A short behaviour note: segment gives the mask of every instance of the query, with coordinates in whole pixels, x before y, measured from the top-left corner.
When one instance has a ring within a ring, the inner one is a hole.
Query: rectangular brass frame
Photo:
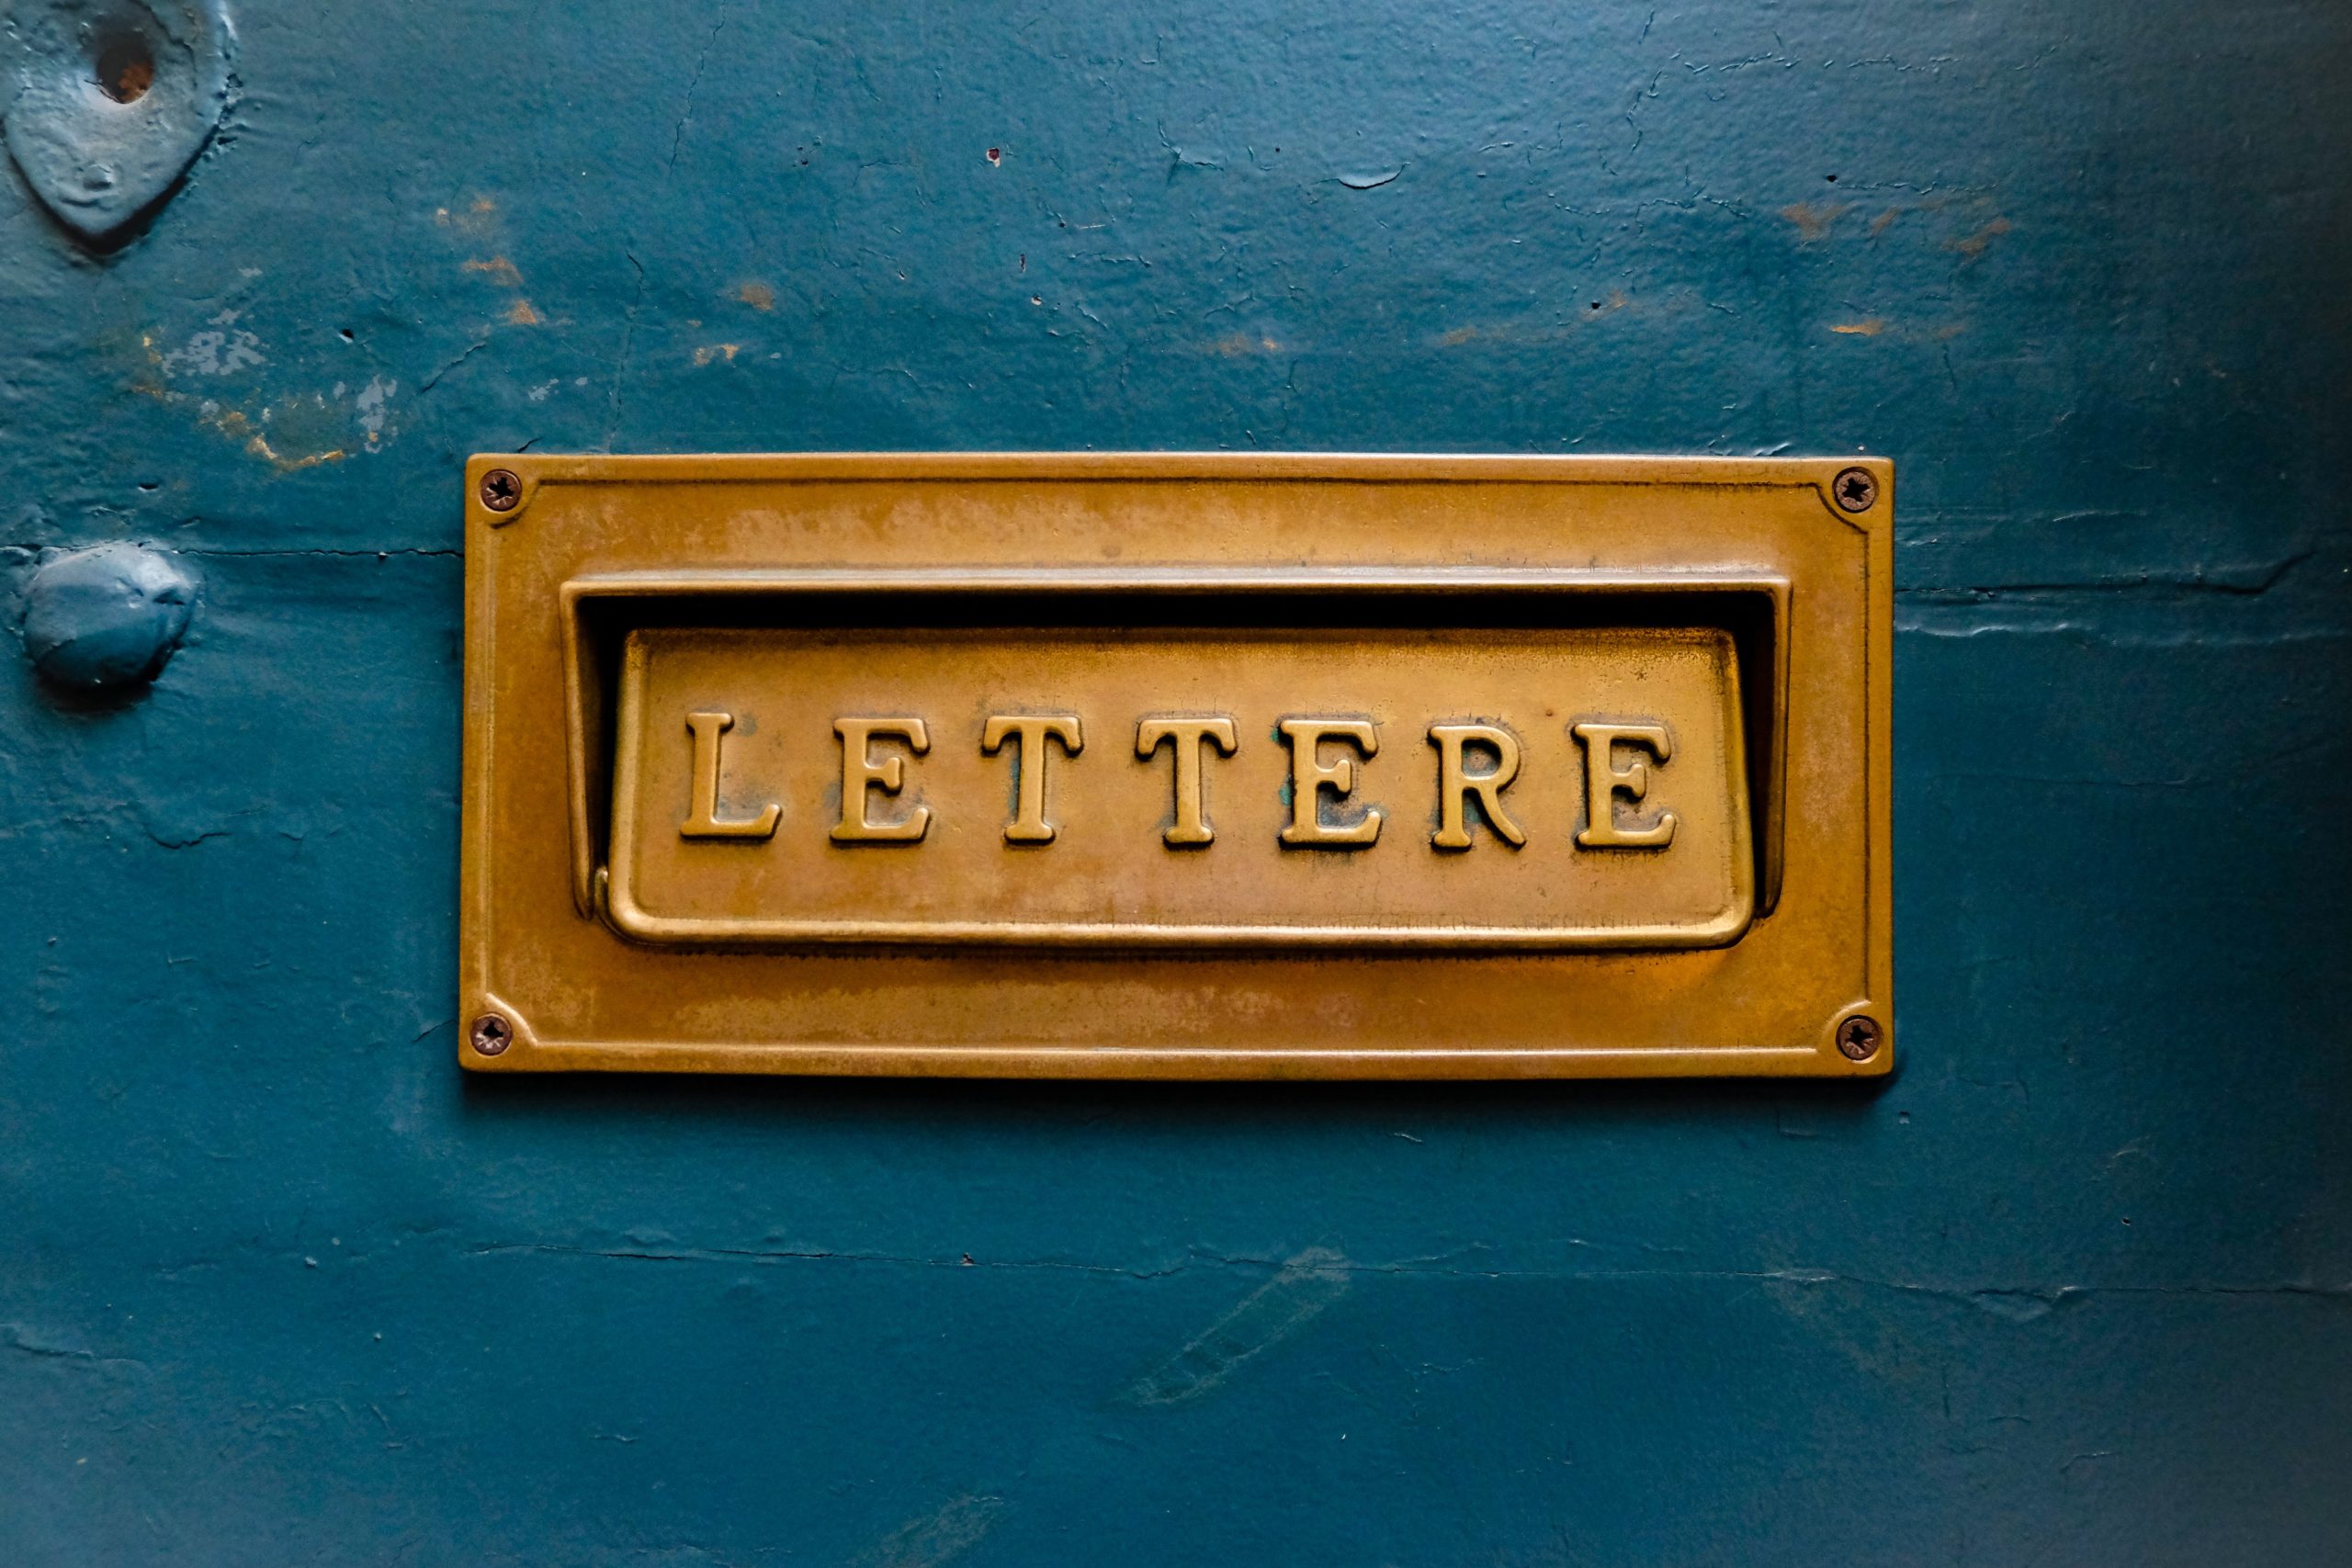
[[[622,600],[773,600],[805,594],[827,597],[869,594],[925,604],[1011,592],[1053,598],[1116,594],[1191,599],[1236,593],[1279,603],[1308,596],[1329,603],[1371,592],[1420,594],[1439,603],[1480,596],[1541,603],[1566,598],[1681,601],[1750,594],[1768,607],[1760,641],[1771,655],[1758,729],[1767,753],[1753,771],[1762,803],[1779,800],[1779,725],[1785,699],[1784,624],[1788,585],[1776,578],[1696,574],[1672,581],[1540,571],[1510,574],[1446,572],[1062,572],[1008,570],[943,575],[930,572],[752,572],[576,579],[563,586],[574,894],[583,910],[600,913],[625,935],[687,937],[629,902],[622,846],[606,844],[606,806],[626,818],[633,807],[631,738],[616,737],[617,769],[603,764],[604,705],[587,698],[601,682],[581,611],[587,604]],[[1437,949],[1474,951],[1661,950],[1724,945],[1745,932],[1751,916],[1703,927],[1539,931],[1455,926],[1397,930],[1340,926],[1314,929],[1238,925],[1171,929],[1074,924],[884,924],[874,920],[828,927],[741,920],[703,922],[690,934],[712,946],[795,939],[803,943],[967,943],[1001,947]],[[1756,904],[1756,842],[1770,871],[1777,871],[1777,824],[1766,804],[1757,829],[1741,823],[1739,901]],[[608,802],[601,786],[607,779],[616,781]],[[1734,728],[1736,751],[1746,736]]]
[[[618,1069],[1122,1077],[1868,1076],[1889,1069],[1889,1046],[1857,1064],[1836,1049],[1839,1023],[1890,1014],[1888,760],[1892,471],[1883,460],[1010,454],[633,457],[481,455],[469,462],[462,1016],[499,1018],[513,1040],[492,1055],[461,1040],[460,1061],[473,1070]],[[1761,644],[1742,648],[1755,700],[1746,730],[1758,873],[1755,925],[1714,950],[1510,953],[1472,937],[1387,953],[1338,932],[1302,953],[1234,931],[1204,952],[1159,956],[967,931],[992,951],[659,951],[627,942],[604,922],[614,665],[599,637],[656,605],[850,594],[922,604],[1010,592],[1040,597],[1425,594],[1434,626],[1462,595],[1579,599],[1608,605],[1717,597],[1763,605]],[[1829,486],[1853,466],[1877,479],[1877,503],[1860,516],[1836,506]],[[495,468],[519,477],[519,504],[497,513],[481,501],[481,476]]]

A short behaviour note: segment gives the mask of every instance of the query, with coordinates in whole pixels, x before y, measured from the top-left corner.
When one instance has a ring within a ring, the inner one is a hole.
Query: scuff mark
[[[1384,172],[1364,174],[1343,174],[1337,176],[1338,182],[1348,188],[1360,191],[1379,188],[1401,177],[1402,164]]]
[[[144,1363],[127,1358],[104,1357],[81,1347],[62,1343],[28,1329],[21,1324],[0,1322],[0,1345],[32,1358],[67,1361],[96,1367],[126,1367],[143,1372],[148,1371]]]
[[[934,1512],[907,1523],[854,1561],[857,1568],[938,1568],[959,1556],[988,1534],[1007,1505],[1001,1497],[979,1494],[963,1494],[953,1498]]]
[[[607,393],[607,426],[603,447],[609,452],[617,437],[621,419],[624,388],[632,353],[635,323],[642,303],[646,287],[646,273],[642,264],[629,249],[622,253],[635,273],[635,286],[623,319],[620,341]]]
[[[1166,1361],[1145,1374],[1127,1393],[1129,1402],[1148,1405],[1176,1404],[1196,1399],[1218,1387],[1245,1363],[1283,1340],[1346,1295],[1351,1284],[1348,1261],[1337,1250],[1309,1247],[1286,1260],[1278,1272]]]
[[[1974,1292],[1970,1299],[1972,1303],[1989,1314],[2008,1322],[2019,1324],[2033,1322],[2076,1299],[2069,1291],[2045,1292],[2021,1290],[1986,1290]]]

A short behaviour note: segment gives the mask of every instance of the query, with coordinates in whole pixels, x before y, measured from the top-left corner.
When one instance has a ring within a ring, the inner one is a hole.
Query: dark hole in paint
[[[347,343],[355,341],[355,337],[351,328],[339,329],[339,335],[342,340]]]
[[[130,104],[145,96],[154,81],[154,62],[146,40],[136,33],[124,32],[110,35],[100,41],[95,62],[96,82],[103,93],[116,103]]]
[[[992,164],[999,164],[1001,161],[1001,149],[992,147],[987,151],[987,159]]]
[[[1830,174],[1826,176],[1827,183],[1837,183],[1838,176],[1835,174]]]

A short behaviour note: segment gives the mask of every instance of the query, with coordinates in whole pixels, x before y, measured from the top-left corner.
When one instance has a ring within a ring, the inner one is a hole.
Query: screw
[[[493,1013],[486,1013],[473,1021],[470,1032],[470,1043],[477,1053],[486,1056],[493,1056],[503,1054],[512,1043],[514,1032],[512,1024],[503,1016]]]
[[[503,468],[494,468],[484,473],[481,481],[479,493],[482,505],[492,512],[503,513],[514,510],[520,502],[522,491],[521,480],[514,472]]]
[[[1860,467],[1842,470],[1833,481],[1832,491],[1838,505],[1850,514],[1869,511],[1875,503],[1878,494],[1878,483],[1873,475]]]
[[[1876,1054],[1882,1042],[1882,1028],[1875,1020],[1865,1015],[1859,1015],[1846,1020],[1838,1031],[1837,1043],[1841,1053],[1850,1059],[1858,1062],[1866,1061]]]

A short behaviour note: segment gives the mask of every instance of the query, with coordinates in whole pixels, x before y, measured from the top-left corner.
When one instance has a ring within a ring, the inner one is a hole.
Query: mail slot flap
[[[1249,573],[788,572],[614,576],[569,583],[577,897],[627,935],[647,942],[707,946],[907,944],[1662,949],[1722,945],[1770,908],[1777,883],[1785,583],[1758,576],[1294,571]],[[867,764],[899,772],[900,789],[860,802],[891,822],[923,822],[918,839],[839,836]],[[723,809],[769,830],[695,828],[695,766],[722,760]],[[1214,838],[1171,842],[1166,833],[1188,801],[1182,786],[1224,801]],[[1366,840],[1316,839],[1300,828],[1300,777],[1318,819],[1378,821]],[[1014,838],[1024,784],[1051,805],[1050,838]],[[1035,747],[988,736],[1044,716],[1064,716],[1078,746],[1042,730]],[[1358,781],[1343,793],[1313,775],[1332,768]]]
[[[608,911],[617,930],[646,942],[726,946],[861,943],[1259,948],[1295,946],[1527,950],[1704,948],[1737,940],[1753,916],[1755,878],[1736,646],[1724,628],[1491,624],[1493,608],[1464,595],[1442,603],[1472,626],[1432,625],[1432,606],[1396,597],[1316,606],[1326,617],[1413,606],[1412,625],[1300,626],[777,625],[637,628],[627,635],[619,692]],[[1244,622],[1243,605],[1195,598],[1183,608]]]

